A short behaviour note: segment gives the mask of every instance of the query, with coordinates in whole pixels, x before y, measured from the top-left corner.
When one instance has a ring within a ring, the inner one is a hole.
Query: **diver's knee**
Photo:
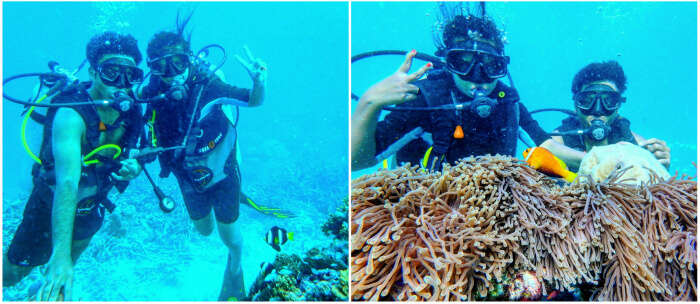
[[[199,233],[204,236],[209,236],[213,231],[213,222],[212,217],[210,212],[208,215],[203,218],[198,220],[194,220],[193,223]]]
[[[222,223],[217,221],[217,224],[220,237],[223,243],[228,247],[232,254],[240,255],[242,249],[242,245],[243,241],[242,236],[235,222],[231,223]]]

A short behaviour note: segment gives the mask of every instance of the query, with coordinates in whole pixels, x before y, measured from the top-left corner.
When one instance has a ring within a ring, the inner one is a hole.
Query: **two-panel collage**
[[[177,302],[184,301],[305,302],[422,301],[697,301],[698,26],[696,2],[363,2],[2,2],[2,301]]]

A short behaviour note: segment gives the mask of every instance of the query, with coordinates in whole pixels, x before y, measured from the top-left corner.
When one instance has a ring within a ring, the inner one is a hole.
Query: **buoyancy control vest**
[[[100,134],[104,131],[110,131],[123,125],[125,129],[118,146],[123,150],[135,148],[139,137],[143,121],[139,107],[134,107],[126,112],[121,112],[119,117],[115,122],[108,126],[101,121],[94,106],[90,105],[70,106],[70,108],[77,112],[85,123],[85,141],[82,145],[81,150],[83,155],[100,147]],[[127,153],[121,153],[117,159],[96,154],[92,157],[98,160],[100,164],[88,165],[83,164],[79,185],[86,187],[97,186],[96,202],[100,202],[111,212],[115,206],[106,198],[113,185],[122,193],[125,189],[129,182],[113,180],[110,174],[120,168],[120,161],[127,158]],[[50,186],[56,185],[55,167],[52,146],[53,121],[59,108],[49,108],[46,114],[40,151],[41,164],[35,163],[32,169],[34,186],[38,187],[48,195],[52,193]],[[53,104],[80,102],[84,102],[90,99],[89,95],[86,90],[89,86],[89,82],[85,82],[72,91],[63,93],[52,100]]]
[[[613,144],[624,141],[638,145],[638,143],[632,134],[630,126],[631,124],[629,120],[619,115],[610,125],[610,133],[607,139],[609,144]],[[569,147],[581,151],[586,151],[586,147],[583,135],[562,135],[564,144]],[[575,130],[583,128],[580,119],[574,116],[570,116],[563,120],[562,119],[562,124],[557,130],[561,132]]]
[[[470,155],[493,154],[515,155],[518,135],[519,113],[518,101],[519,97],[515,90],[498,81],[497,85],[488,97],[495,99],[497,103],[492,114],[486,118],[481,118],[467,109],[457,110],[435,110],[428,113],[431,125],[428,129],[432,136],[431,162],[435,155],[442,161],[453,162]],[[426,79],[416,82],[428,107],[443,105],[453,103],[452,91],[456,95],[461,95],[455,87],[450,73],[443,71],[437,71],[428,75]],[[412,159],[402,159],[401,155],[410,155],[410,154],[398,152],[396,161],[416,163],[415,154],[411,155]],[[454,133],[457,126],[461,126],[464,131],[464,136],[461,140],[454,137]],[[467,96],[461,96],[462,102],[467,100]],[[415,146],[417,143],[412,143],[407,146]]]
[[[236,118],[233,122],[225,115],[221,105],[215,105],[211,112],[205,117],[200,117],[201,110],[210,100],[204,99],[212,81],[220,81],[216,75],[207,70],[200,70],[188,81],[189,93],[186,102],[165,101],[158,106],[148,107],[147,114],[150,118],[149,122],[153,128],[150,142],[152,146],[168,147],[181,145],[187,132],[191,119],[193,124],[190,130],[186,145],[183,149],[163,152],[158,158],[161,166],[160,177],[167,177],[172,171],[181,177],[186,175],[196,191],[202,192],[211,187],[225,175],[230,175],[236,173],[236,140],[237,136],[236,125],[238,113],[238,109],[234,109]],[[210,156],[219,145],[222,149],[230,152],[223,166],[219,166],[213,163]]]

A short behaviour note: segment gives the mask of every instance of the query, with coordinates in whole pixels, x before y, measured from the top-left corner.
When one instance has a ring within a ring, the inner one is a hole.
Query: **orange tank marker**
[[[457,139],[462,139],[464,138],[464,134],[461,126],[459,124],[455,129],[453,135],[454,138]]]

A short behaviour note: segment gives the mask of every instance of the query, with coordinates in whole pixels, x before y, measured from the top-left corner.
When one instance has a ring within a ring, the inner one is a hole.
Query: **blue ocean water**
[[[300,254],[329,242],[329,237],[321,232],[320,225],[347,195],[348,158],[347,154],[348,132],[347,102],[348,90],[348,3],[248,3],[86,2],[80,3],[3,3],[3,78],[20,73],[47,72],[47,61],[54,60],[71,69],[77,67],[85,57],[85,46],[92,35],[108,30],[132,34],[145,57],[146,45],[153,34],[162,30],[174,30],[176,13],[195,9],[188,28],[192,30],[192,47],[196,50],[208,44],[217,43],[226,48],[228,60],[223,67],[227,82],[241,87],[251,87],[252,81],[233,56],[238,54],[244,57],[243,46],[247,45],[253,54],[267,63],[269,71],[267,96],[263,106],[241,110],[238,133],[243,191],[259,204],[293,211],[298,217],[291,219],[275,219],[241,205],[238,222],[244,238],[243,261],[246,287],[250,286],[263,262],[273,262],[276,252],[264,242],[265,233],[275,225],[295,233],[295,240],[283,245],[283,252]],[[123,194],[110,196],[118,206],[114,213],[107,216],[104,224],[75,267],[75,297],[84,300],[216,300],[221,286],[227,251],[216,233],[207,237],[201,236],[192,227],[174,177],[162,179],[155,177],[157,183],[179,203],[173,213],[163,215],[150,185],[142,173]],[[3,247],[5,251],[20,220],[24,204],[31,188],[31,160],[24,151],[20,140],[21,106],[3,100]],[[17,286],[3,289],[3,300],[23,300],[30,285],[42,277],[36,270]],[[36,80],[19,80],[6,85],[5,92],[24,99],[30,98]],[[42,128],[31,122],[27,130],[29,144],[37,154]],[[147,166],[154,177],[159,170],[156,162]],[[85,68],[78,75],[83,80],[89,79]]]
[[[696,168],[691,164],[697,160],[697,3],[658,2],[487,2],[486,11],[506,33],[508,43],[504,51],[511,59],[509,69],[522,102],[531,111],[544,108],[562,108],[573,109],[570,86],[576,72],[589,63],[616,59],[622,66],[628,80],[627,101],[620,110],[621,115],[630,119],[632,131],[646,138],[658,138],[666,141],[671,150],[671,174],[677,172],[696,176]],[[431,54],[436,50],[432,37],[432,28],[436,20],[437,6],[434,2],[384,2],[366,3],[352,3],[352,55],[374,50],[397,49],[408,51],[412,49]],[[383,56],[357,62],[352,65],[352,92],[359,96],[371,85],[393,73],[403,61],[401,56]],[[545,130],[550,131],[559,126],[565,114],[546,112],[533,116]],[[352,172],[352,178],[376,171],[376,167]],[[411,71],[417,70],[425,62],[417,61]],[[527,147],[519,142],[518,155]],[[352,102],[353,111],[357,102]]]

